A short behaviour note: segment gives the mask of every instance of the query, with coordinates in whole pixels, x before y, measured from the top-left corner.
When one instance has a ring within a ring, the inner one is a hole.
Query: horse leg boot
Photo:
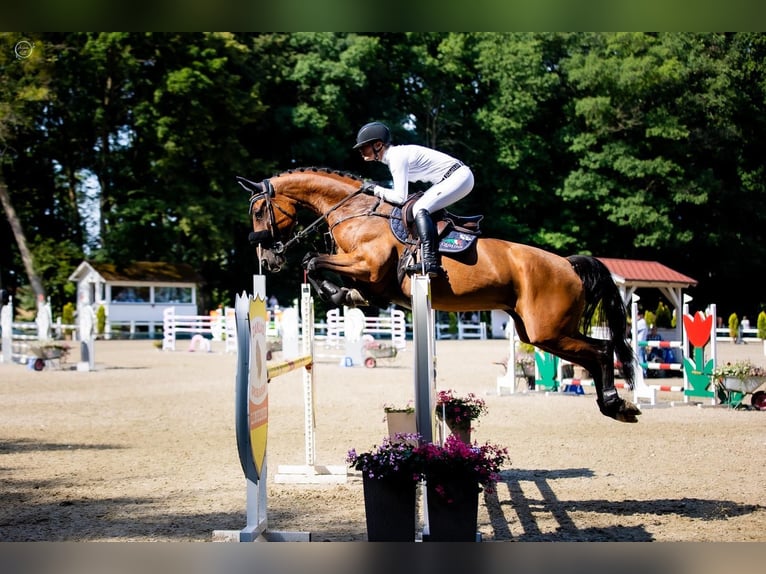
[[[344,287],[340,287],[325,278],[318,281],[309,274],[307,279],[318,293],[322,301],[331,303],[337,307],[347,306],[351,307],[366,306],[369,304],[365,297],[356,289],[351,289]]]
[[[422,261],[418,263],[408,266],[407,271],[412,273],[416,273],[421,271],[431,277],[435,277],[442,272],[438,257],[437,234],[436,227],[429,212],[424,209],[420,209],[415,216],[415,225],[421,243],[422,251]]]
[[[614,385],[614,380],[613,372],[608,372],[606,367],[601,370],[601,384],[597,386],[597,403],[602,414],[621,422],[626,422],[633,423],[638,422],[637,416],[641,414],[640,409],[632,403],[620,397]]]

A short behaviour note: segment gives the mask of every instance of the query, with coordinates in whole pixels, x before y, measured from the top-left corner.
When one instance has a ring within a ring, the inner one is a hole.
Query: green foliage
[[[656,312],[656,323],[653,323],[659,328],[672,328],[672,313],[669,307],[663,302],[659,300]]]
[[[728,325],[729,335],[733,340],[737,337],[739,322],[739,320],[736,313],[732,313],[728,319]]]
[[[52,308],[61,308],[67,302],[73,300],[76,295],[76,284],[68,279],[71,273],[82,260],[84,255],[82,249],[69,239],[57,240],[53,238],[42,238],[38,236],[32,250],[34,261],[34,267],[44,284],[47,296],[51,299]]]
[[[448,316],[449,325],[448,329],[448,333],[453,334],[458,334],[458,318],[456,313],[449,313]]]
[[[520,342],[519,345],[520,351],[523,353],[529,354],[533,354],[535,350],[535,346],[531,344]]]
[[[75,320],[75,307],[73,303],[68,302],[63,305],[62,311],[62,323],[66,325],[73,325]],[[70,328],[66,328],[65,331],[67,333],[71,333],[74,329]]]
[[[229,33],[85,32],[28,34],[36,46],[31,58],[20,60],[12,52],[20,33],[0,32],[0,138],[3,152],[0,169],[54,306],[64,305],[74,286],[66,278],[83,256],[118,262],[149,259],[192,263],[206,278],[202,301],[228,302],[258,268],[248,241],[247,199],[233,180],[237,173],[258,180],[280,170],[303,165],[326,165],[383,181],[389,176],[385,166],[366,164],[350,149],[357,127],[374,118],[390,122],[397,143],[422,143],[453,153],[473,168],[476,190],[454,206],[458,213],[484,213],[484,234],[536,245],[558,252],[657,260],[698,279],[695,301],[757,305],[761,288],[747,278],[748,270],[766,265],[766,241],[742,227],[741,213],[748,213],[748,230],[766,226],[764,166],[759,150],[766,144],[766,36],[759,33]],[[0,268],[4,281],[13,269],[19,292],[25,285],[23,267],[11,233],[1,225]],[[281,300],[294,299],[301,252],[296,252],[283,272],[270,278],[270,287]],[[319,239],[298,249],[326,250]]]
[[[96,333],[100,335],[105,332],[106,322],[106,311],[103,305],[100,305],[97,310],[96,315]]]
[[[648,327],[652,325],[657,325],[657,321],[655,313],[651,311],[646,311],[644,314],[644,318]]]
[[[758,337],[761,339],[766,339],[766,311],[760,311],[757,318],[757,323]]]

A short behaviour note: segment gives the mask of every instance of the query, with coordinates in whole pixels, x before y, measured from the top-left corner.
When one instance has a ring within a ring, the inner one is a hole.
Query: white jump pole
[[[428,443],[433,442],[434,432],[434,419],[433,412],[435,405],[433,396],[435,388],[435,339],[434,316],[430,302],[430,278],[426,275],[414,275],[411,283],[412,297],[412,314],[414,357],[415,406],[417,431],[421,436],[423,442]]]
[[[430,290],[430,278],[426,275],[414,275],[411,282],[411,296],[414,356],[414,373],[416,428],[421,437],[421,443],[434,443],[435,346],[435,318],[431,307]],[[428,507],[425,483],[421,483],[423,524],[422,536],[428,536],[430,532],[428,517]]]
[[[13,311],[13,305],[12,307],[13,298],[9,297],[8,303],[4,305],[0,301],[0,329],[2,332],[2,362],[9,364],[12,362],[12,333]]]
[[[311,357],[311,364],[302,368],[302,382],[304,402],[304,429],[305,465],[278,465],[274,479],[274,483],[311,484],[326,484],[331,483],[338,484],[347,482],[348,474],[348,467],[344,465],[320,465],[316,463],[316,417],[315,404],[314,325],[314,307],[310,284],[304,282],[301,286],[300,311],[301,326],[300,347],[302,357]]]

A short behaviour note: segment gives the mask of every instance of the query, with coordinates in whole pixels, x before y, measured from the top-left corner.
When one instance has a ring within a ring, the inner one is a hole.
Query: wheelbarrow
[[[378,359],[394,359],[397,355],[397,348],[393,345],[373,340],[371,341],[366,341],[363,346],[365,353],[364,365],[368,368],[376,368]]]
[[[65,360],[69,352],[69,347],[57,344],[43,344],[34,346],[30,345],[30,350],[36,358],[30,360],[31,367],[36,371],[42,371],[45,367],[61,369],[61,360]]]
[[[757,389],[766,383],[766,377],[758,377],[742,379],[734,377],[725,377],[722,382],[726,398],[725,403],[734,408],[748,408],[748,405],[743,403],[744,399],[748,394],[752,395],[750,406],[758,410],[766,410],[766,392],[762,390],[758,391]]]

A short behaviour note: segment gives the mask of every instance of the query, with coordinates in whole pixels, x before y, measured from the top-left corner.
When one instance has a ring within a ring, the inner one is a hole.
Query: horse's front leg
[[[359,282],[370,283],[371,272],[366,260],[346,253],[331,255],[323,255],[309,252],[303,259],[303,266],[308,272],[308,278],[321,298],[338,306],[347,306],[351,307],[366,306],[370,304],[366,296],[357,289],[340,286],[326,278],[322,278],[322,271],[333,272]]]
[[[364,283],[376,283],[380,278],[380,271],[384,262],[376,261],[372,262],[366,254],[357,251],[348,253],[326,254],[309,253],[304,257],[303,266],[308,272],[325,270],[339,274]]]

